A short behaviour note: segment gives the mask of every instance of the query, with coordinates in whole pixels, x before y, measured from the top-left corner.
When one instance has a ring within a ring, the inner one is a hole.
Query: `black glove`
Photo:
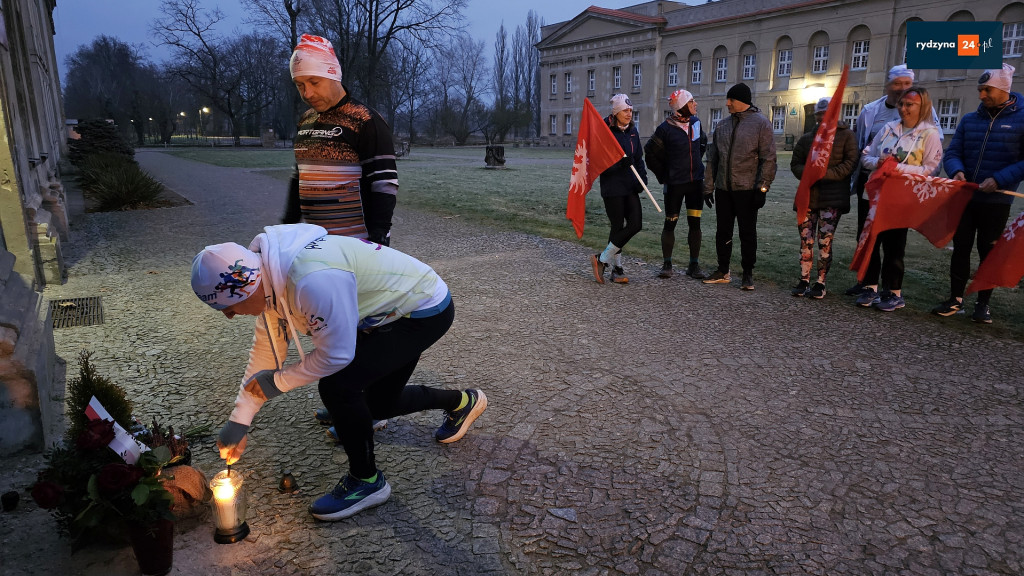
[[[756,190],[755,191],[755,201],[758,209],[762,208],[766,204],[767,192],[767,186],[763,186]]]
[[[704,202],[708,208],[712,208],[714,204],[714,197],[713,193],[709,193],[704,195]]]

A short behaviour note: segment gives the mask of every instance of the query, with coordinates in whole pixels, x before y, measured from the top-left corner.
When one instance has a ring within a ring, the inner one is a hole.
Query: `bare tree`
[[[441,44],[441,40],[462,29],[462,12],[468,0],[312,0],[310,24],[333,42],[348,83],[359,89],[360,99],[372,107],[380,106],[387,85],[392,79],[388,74],[386,59],[396,43],[406,43],[407,48],[420,50]]]
[[[164,17],[154,24],[153,31],[163,43],[172,47],[178,58],[171,68],[174,74],[181,78],[199,95],[229,119],[235,144],[240,145],[243,111],[245,103],[241,93],[242,71],[233,65],[229,44],[216,35],[215,26],[224,18],[218,8],[211,11],[202,8],[198,0],[164,0],[160,9]]]
[[[462,34],[452,38],[448,46],[439,51],[440,56],[435,73],[442,91],[442,105],[439,111],[440,118],[444,133],[452,136],[458,146],[465,144],[471,134],[483,128],[484,116],[480,111],[483,106],[480,98],[484,95],[484,86],[488,72],[484,59],[484,41],[474,41],[468,35]]]
[[[287,44],[289,50],[295,47],[298,42],[298,23],[300,15],[305,11],[306,6],[310,4],[310,0],[243,0],[244,5],[248,8],[248,16],[245,21],[271,33]]]
[[[286,60],[290,55],[290,51],[298,44],[300,19],[308,14],[312,0],[242,0],[248,9],[249,16],[245,21],[256,26],[259,30],[276,37],[286,46]],[[273,104],[274,110],[272,124],[276,134],[282,138],[290,138],[296,127],[296,121],[305,108],[298,93],[293,87],[286,65],[282,72],[289,89],[280,94],[280,99]]]
[[[417,137],[416,124],[419,109],[423,106],[424,95],[428,91],[426,79],[430,70],[430,54],[427,50],[411,48],[403,43],[397,57],[389,60],[391,82],[386,85],[385,108],[387,121],[397,128],[401,120],[412,143]]]
[[[504,142],[508,133],[516,123],[516,112],[512,90],[513,83],[511,62],[512,58],[508,44],[508,34],[502,22],[497,33],[494,48],[494,58],[492,70],[492,90],[494,96],[490,122],[493,134],[488,140],[489,144],[493,141]]]
[[[96,118],[113,120],[123,131],[129,130],[133,121],[147,116],[146,103],[140,96],[139,89],[143,80],[142,74],[148,64],[136,48],[116,38],[102,35],[95,38],[91,44],[81,46],[67,58],[68,72],[65,81],[64,97],[66,114],[70,117],[81,118]],[[142,143],[143,125],[140,121],[135,132],[140,144]]]

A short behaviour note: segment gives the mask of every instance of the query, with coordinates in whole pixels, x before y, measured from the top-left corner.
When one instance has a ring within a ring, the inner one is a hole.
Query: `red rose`
[[[115,437],[114,426],[114,421],[96,419],[89,422],[76,439],[76,445],[79,449],[86,450],[96,450],[108,446]]]
[[[144,470],[137,466],[120,463],[111,463],[104,466],[97,475],[97,486],[101,494],[108,495],[114,494],[128,488],[134,487],[144,475]]]
[[[35,502],[41,507],[45,509],[52,509],[57,507],[60,503],[63,497],[64,489],[59,485],[49,481],[41,480],[34,485],[31,490],[31,495]]]

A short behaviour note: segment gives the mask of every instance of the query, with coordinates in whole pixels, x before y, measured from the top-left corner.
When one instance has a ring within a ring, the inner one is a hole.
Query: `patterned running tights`
[[[798,228],[800,235],[800,259],[801,279],[810,281],[810,275],[813,263],[813,247],[816,233],[818,238],[819,255],[818,260],[818,273],[817,282],[824,284],[832,261],[832,242],[841,214],[837,208],[808,209],[807,218]]]

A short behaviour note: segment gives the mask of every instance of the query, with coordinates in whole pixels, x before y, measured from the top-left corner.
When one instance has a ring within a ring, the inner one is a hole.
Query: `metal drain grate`
[[[55,300],[50,301],[50,311],[53,321],[53,328],[76,327],[103,324],[103,311],[100,297],[88,297],[86,298],[78,298]]]

